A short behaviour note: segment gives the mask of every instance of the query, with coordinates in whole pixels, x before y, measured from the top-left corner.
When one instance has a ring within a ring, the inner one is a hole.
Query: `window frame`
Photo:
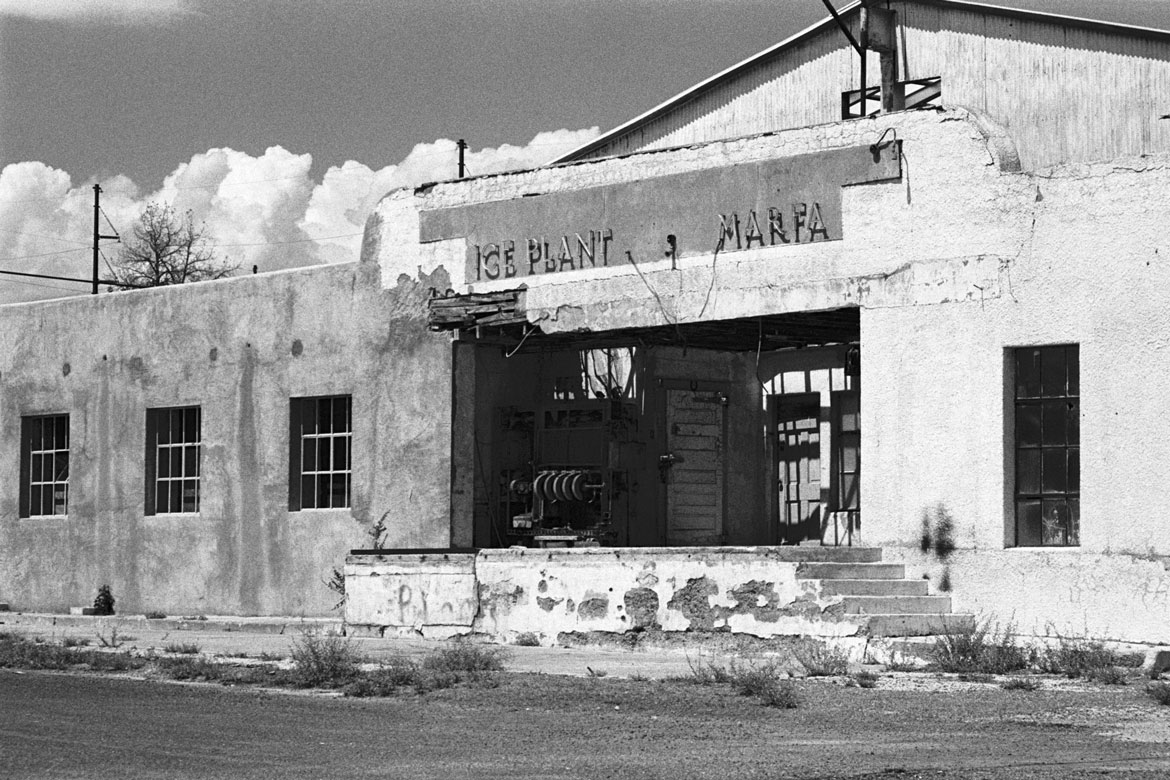
[[[1074,548],[1080,546],[1080,366],[1079,343],[1058,343],[1010,348],[1011,389],[1009,397],[1012,415],[1010,442],[1012,490],[1010,496],[1012,527],[1009,539],[1011,546],[1026,548]],[[1024,367],[1023,360],[1031,361],[1031,367]]]
[[[353,403],[351,394],[290,397],[289,432],[289,511],[351,509],[353,505],[352,484],[352,471]],[[311,458],[306,449],[310,442],[312,447]],[[322,414],[327,407],[329,411],[326,419]],[[337,500],[338,485],[342,496]],[[345,462],[338,468],[341,457]]]
[[[144,472],[144,515],[151,516],[199,515],[202,503],[202,408],[198,405],[146,408]],[[194,482],[194,506],[189,509],[186,503],[185,485]],[[163,482],[167,484],[167,509],[159,508],[160,487]],[[173,508],[172,489],[176,484],[180,486],[178,510]],[[178,474],[173,473],[175,464],[173,455],[179,454]],[[167,450],[168,457],[163,461],[161,452]],[[193,448],[194,460],[189,459]],[[176,436],[175,424],[179,429]],[[194,439],[190,438],[193,431]]]
[[[68,517],[69,493],[69,464],[71,443],[70,428],[71,422],[69,413],[21,415],[19,501],[19,517],[25,519]],[[48,513],[32,511],[34,507],[33,496],[35,487],[40,497],[38,509],[44,509],[44,492],[48,487],[51,497]],[[46,421],[53,421],[52,446],[44,449],[44,425]],[[62,485],[64,497],[61,511],[56,511],[56,489],[57,485]],[[42,478],[34,482],[33,475],[34,458],[40,458]],[[52,459],[51,479],[43,480],[45,456]],[[41,449],[34,449],[35,426],[39,427]],[[58,474],[58,456],[64,454],[64,476]],[[58,440],[58,425],[63,422],[63,443]]]

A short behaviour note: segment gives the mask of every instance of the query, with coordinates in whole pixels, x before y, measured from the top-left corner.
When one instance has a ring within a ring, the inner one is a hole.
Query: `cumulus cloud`
[[[401,162],[375,170],[355,160],[327,169],[319,183],[310,176],[312,157],[274,146],[257,156],[227,148],[211,148],[178,165],[155,191],[146,191],[124,175],[101,179],[102,232],[128,234],[149,202],[166,202],[181,213],[191,210],[220,256],[238,264],[245,273],[255,264],[261,271],[358,260],[365,220],[378,201],[393,189],[456,177],[458,149],[454,140],[441,139],[416,146]],[[92,260],[93,181],[75,183],[68,173],[38,162],[20,162],[0,168],[0,269],[88,279]],[[541,132],[528,143],[467,151],[465,160],[470,176],[537,167],[598,136],[598,128]],[[84,286],[57,281],[0,276],[0,303],[89,292]],[[111,259],[117,255],[117,244],[103,241],[103,254]]]
[[[156,23],[191,13],[193,9],[189,0],[0,0],[0,15],[53,20],[83,20],[110,21],[122,23]]]

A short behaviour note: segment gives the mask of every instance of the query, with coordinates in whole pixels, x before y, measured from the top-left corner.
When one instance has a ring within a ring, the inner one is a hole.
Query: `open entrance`
[[[457,329],[453,528],[476,547],[765,545],[810,542],[850,546],[860,526],[859,317],[856,308],[598,333],[546,334],[521,319],[501,325],[501,310],[478,298],[465,309],[447,305],[437,323],[432,305],[432,327]],[[491,311],[492,326],[479,325],[472,310]]]

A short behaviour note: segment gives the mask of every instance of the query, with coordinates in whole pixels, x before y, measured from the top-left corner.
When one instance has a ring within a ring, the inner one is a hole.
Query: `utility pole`
[[[100,235],[100,207],[99,202],[101,190],[99,184],[93,185],[94,193],[94,212],[93,245],[92,287],[91,294],[97,295],[99,291],[99,240],[120,240],[120,236],[114,235]]]
[[[460,139],[457,141],[458,153],[458,178],[465,178],[465,169],[464,154],[467,147],[467,144],[464,139]]]

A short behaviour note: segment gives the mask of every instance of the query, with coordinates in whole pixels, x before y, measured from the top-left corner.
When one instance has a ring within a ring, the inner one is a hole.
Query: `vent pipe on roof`
[[[848,26],[833,6],[830,0],[821,0],[860,57],[860,68],[859,107],[861,116],[867,115],[867,52],[871,50],[879,52],[881,65],[881,113],[904,109],[904,89],[897,82],[895,12],[888,8],[870,7],[876,0],[862,0],[859,10],[859,37],[855,38]]]

